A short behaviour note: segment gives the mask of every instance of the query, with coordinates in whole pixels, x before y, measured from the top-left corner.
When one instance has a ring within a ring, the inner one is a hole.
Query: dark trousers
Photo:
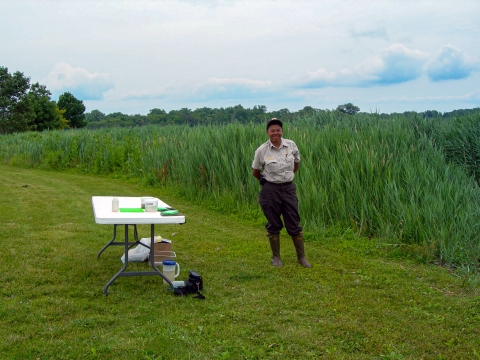
[[[283,184],[278,184],[267,182],[262,187],[259,197],[259,203],[268,222],[265,227],[268,233],[275,234],[279,234],[283,227],[282,216],[284,221],[287,232],[290,236],[298,235],[302,230],[298,208],[298,199],[296,195],[296,187],[294,183]]]

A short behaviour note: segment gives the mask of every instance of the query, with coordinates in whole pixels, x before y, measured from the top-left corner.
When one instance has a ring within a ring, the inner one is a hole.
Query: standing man
[[[299,169],[300,155],[299,150],[293,141],[282,138],[283,128],[282,122],[275,117],[268,121],[266,133],[269,139],[256,150],[254,160],[252,164],[252,175],[259,180],[262,186],[259,198],[259,203],[267,220],[266,228],[272,252],[272,265],[278,267],[283,266],[280,256],[280,232],[283,227],[282,216],[287,232],[292,238],[296,250],[298,262],[304,267],[308,268],[312,267],[305,257],[303,235],[298,208],[298,200],[296,194],[296,187],[293,182],[294,174]]]

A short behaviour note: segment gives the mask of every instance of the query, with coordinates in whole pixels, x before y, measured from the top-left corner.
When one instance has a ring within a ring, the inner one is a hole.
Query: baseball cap
[[[277,118],[273,118],[271,119],[267,122],[267,126],[266,129],[268,130],[269,127],[273,125],[279,125],[283,130],[283,125],[282,121]]]

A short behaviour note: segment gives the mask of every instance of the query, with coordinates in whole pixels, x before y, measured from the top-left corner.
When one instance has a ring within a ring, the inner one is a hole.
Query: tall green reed
[[[302,223],[309,235],[321,234],[330,226],[352,229],[362,235],[409,245],[419,245],[433,250],[435,256],[444,262],[461,266],[477,267],[480,253],[480,241],[478,235],[478,211],[480,203],[480,190],[471,176],[444,157],[443,147],[437,145],[442,124],[427,123],[420,119],[399,117],[385,120],[374,114],[339,117],[332,113],[324,113],[308,118],[299,118],[284,125],[284,137],[294,140],[300,148],[302,160],[296,178]],[[263,125],[230,123],[225,125],[194,127],[176,126],[64,131],[45,133],[26,133],[0,137],[0,157],[3,162],[24,166],[35,166],[58,169],[74,168],[86,173],[101,174],[130,179],[139,179],[151,185],[164,187],[192,201],[214,207],[226,214],[234,214],[260,223],[264,221],[257,203],[259,184],[251,175],[251,165],[255,149],[267,139]]]

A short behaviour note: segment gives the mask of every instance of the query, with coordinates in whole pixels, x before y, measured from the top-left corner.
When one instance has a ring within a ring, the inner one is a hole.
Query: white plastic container
[[[173,260],[164,260],[163,263],[163,268],[162,272],[171,282],[175,281],[175,278],[179,276],[180,270],[180,265]],[[163,283],[168,285],[164,278]]]
[[[141,197],[141,208],[144,209],[145,209],[145,202],[148,200],[152,200],[156,198],[153,197]]]
[[[119,210],[119,199],[117,197],[113,197],[112,202],[112,212],[118,212]]]
[[[185,281],[172,281],[173,288],[184,287],[185,285]]]
[[[145,212],[156,212],[158,208],[158,200],[156,199],[149,199],[145,201]]]

